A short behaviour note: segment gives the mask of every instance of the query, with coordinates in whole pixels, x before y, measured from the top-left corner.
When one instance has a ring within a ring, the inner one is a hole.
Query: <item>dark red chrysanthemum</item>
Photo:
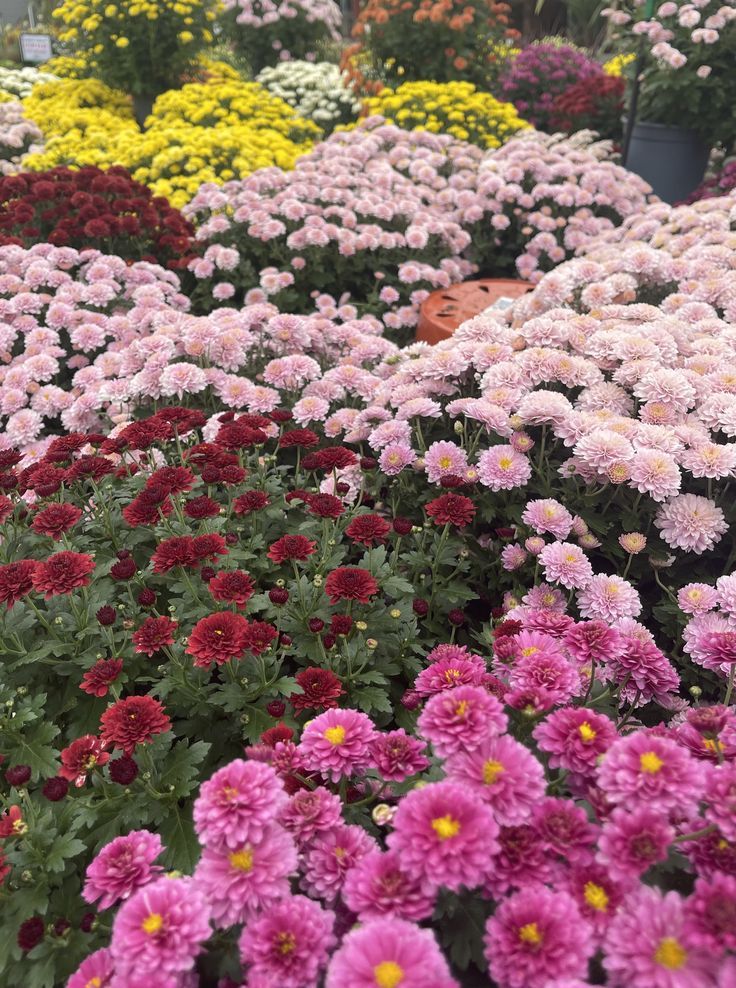
[[[178,623],[165,616],[146,619],[138,630],[133,634],[132,639],[135,646],[135,652],[144,653],[150,656],[163,647],[174,643],[174,632],[178,627]]]
[[[14,510],[14,506],[10,498],[4,495],[0,495],[0,524],[4,523]]]
[[[52,504],[38,512],[33,519],[30,527],[38,534],[48,536],[55,540],[59,540],[63,534],[75,525],[82,516],[82,510],[74,505],[66,503]]]
[[[319,436],[313,431],[309,429],[303,428],[285,431],[281,436],[278,443],[280,448],[300,447],[301,448],[311,448],[319,444]]]
[[[260,742],[270,748],[274,748],[277,743],[291,741],[294,736],[294,731],[285,724],[278,724],[273,727],[266,730],[260,735]],[[281,713],[285,711],[285,704],[281,703],[282,710]]]
[[[68,551],[62,551],[51,556],[36,566],[32,575],[33,586],[36,591],[44,594],[46,599],[56,595],[69,594],[79,587],[90,585],[90,575],[96,567],[93,558],[87,554]]]
[[[167,539],[159,543],[154,552],[152,557],[154,573],[164,573],[178,566],[186,568],[196,566],[199,561],[195,548],[195,539],[191,536],[182,536]]]
[[[254,490],[245,493],[235,498],[233,502],[233,509],[236,515],[246,515],[264,509],[270,503],[268,495],[264,491]]]
[[[133,527],[156,524],[162,517],[166,517],[173,512],[173,505],[165,489],[161,487],[145,489],[127,505],[123,508],[122,515],[127,524]]]
[[[159,410],[153,418],[170,426],[174,433],[183,436],[195,429],[201,428],[207,423],[207,418],[201,411],[189,409],[181,406],[170,406]]]
[[[41,791],[45,798],[52,802],[57,802],[63,799],[67,795],[69,788],[69,784],[67,780],[59,776],[48,779],[43,785]]]
[[[115,562],[111,567],[110,574],[114,579],[121,581],[126,581],[132,579],[137,572],[137,567],[134,559],[131,555]]]
[[[354,518],[346,528],[345,534],[354,541],[369,546],[382,543],[392,528],[390,524],[380,516],[373,514],[364,514]]]
[[[266,622],[258,621],[253,621],[248,624],[247,634],[246,649],[255,655],[260,655],[269,648],[271,644],[278,636],[278,631],[274,626]]]
[[[109,605],[104,605],[96,611],[96,618],[101,625],[106,627],[111,626],[115,623],[117,615],[115,609]]]
[[[285,535],[271,545],[267,554],[268,558],[278,564],[288,560],[304,561],[315,552],[317,543],[301,535]]]
[[[346,468],[359,462],[358,456],[352,451],[343,447],[329,447],[316,451],[312,456],[312,461],[317,469],[329,471]]]
[[[284,715],[286,708],[286,704],[281,700],[269,701],[266,708],[269,715],[278,719]]]
[[[174,467],[164,467],[152,472],[147,481],[146,487],[161,486],[170,494],[176,494],[190,491],[194,485],[196,478],[194,474],[189,468],[181,466]]]
[[[353,625],[353,620],[351,616],[346,614],[334,614],[331,618],[331,630],[334,635],[349,635]]]
[[[197,560],[201,562],[208,561],[216,561],[218,556],[223,556],[228,554],[225,539],[220,535],[216,533],[208,533],[194,537],[194,552]]]
[[[246,449],[252,446],[262,445],[267,442],[268,436],[261,428],[253,427],[243,420],[239,420],[222,425],[216,436],[216,442],[228,450]],[[265,420],[269,426],[269,421]]]
[[[102,697],[107,695],[110,683],[114,682],[119,676],[123,667],[123,661],[119,659],[104,659],[98,661],[88,670],[84,674],[80,686],[81,690],[91,695]]]
[[[90,479],[96,482],[115,471],[115,466],[110,460],[103,456],[90,456],[79,457],[65,472],[65,483],[73,483],[78,480]]]
[[[134,696],[114,702],[101,716],[101,736],[104,743],[123,750],[124,754],[131,755],[135,749],[136,745],[148,742],[156,735],[168,731],[171,725],[170,720],[160,702],[149,696]]]
[[[336,496],[326,493],[323,493],[310,496],[308,503],[309,512],[318,517],[336,519],[345,512],[345,508],[341,500]]]
[[[335,604],[340,600],[354,600],[364,604],[369,602],[371,597],[378,593],[379,588],[378,584],[371,574],[363,569],[355,567],[339,567],[330,573],[325,582],[325,591],[331,603]]]
[[[315,710],[323,710],[338,707],[338,698],[345,692],[339,678],[331,670],[316,668],[308,668],[300,671],[295,677],[296,683],[302,688],[302,693],[294,693],[289,698],[296,713],[301,713],[304,709]]]
[[[109,753],[104,750],[106,746],[103,740],[93,735],[84,735],[74,741],[61,752],[61,767],[59,771],[60,776],[80,787],[85,783],[87,775],[94,767],[106,764],[109,759]]]
[[[213,517],[219,515],[221,508],[218,502],[208,496],[204,495],[187,501],[184,507],[184,514],[188,517],[196,520]]]
[[[128,756],[124,755],[108,763],[108,768],[111,780],[122,785],[129,785],[139,775],[139,769],[137,763]]]
[[[515,620],[504,620],[492,630],[494,639],[499,639],[505,637],[514,637],[522,631],[523,626],[522,622]]]
[[[234,603],[239,607],[243,607],[254,593],[255,583],[249,574],[244,571],[238,570],[229,572],[221,572],[209,581],[208,587],[215,600]]]
[[[243,616],[229,612],[219,612],[200,619],[195,625],[190,634],[186,651],[194,657],[194,666],[207,667],[213,661],[219,665],[243,654],[248,644],[248,636],[249,624]]]
[[[0,603],[5,603],[9,611],[15,603],[31,592],[33,588],[33,574],[38,564],[32,560],[21,560],[0,566]]]
[[[445,494],[428,503],[425,508],[427,514],[438,524],[442,525],[449,524],[462,528],[471,522],[476,512],[476,508],[471,500],[463,495],[451,494]]]
[[[6,770],[5,777],[8,784],[17,788],[26,784],[31,778],[32,771],[29,765],[22,764],[13,766]]]
[[[45,935],[45,924],[41,917],[35,916],[26,920],[20,925],[17,935],[17,943],[20,949],[25,953],[29,952],[43,940]]]

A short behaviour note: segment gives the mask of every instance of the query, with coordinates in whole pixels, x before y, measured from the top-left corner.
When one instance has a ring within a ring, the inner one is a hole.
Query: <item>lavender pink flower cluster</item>
[[[25,117],[22,103],[13,101],[0,104],[0,175],[10,174],[18,170],[21,158],[24,154],[38,150],[43,140],[42,132],[33,121],[29,120]]]
[[[203,851],[192,876],[161,878],[161,840],[146,831],[135,831],[103,847],[88,869],[84,897],[104,910],[118,904],[110,946],[89,957],[69,982],[69,988],[96,984],[111,988],[151,983],[171,988],[196,985],[195,961],[214,930],[236,932],[246,988],[316,988],[324,974],[326,988],[451,988],[458,985],[432,932],[418,926],[453,895],[472,890],[485,906],[484,952],[493,982],[500,988],[589,984],[589,963],[599,953],[611,988],[727,988],[736,976],[733,916],[736,909],[736,715],[724,706],[688,707],[667,727],[648,728],[609,717],[592,687],[597,676],[609,681],[622,705],[631,665],[626,657],[643,641],[634,621],[573,620],[561,606],[547,607],[539,596],[496,628],[490,665],[464,647],[444,643],[430,652],[414,684],[412,706],[421,706],[414,737],[403,730],[380,731],[366,714],[350,709],[328,709],[306,725],[298,742],[278,729],[204,782],[194,806],[194,824]],[[660,867],[676,858],[693,891],[668,891]],[[545,697],[544,713],[527,739],[529,712],[538,713],[534,697]],[[730,585],[720,589],[721,599],[735,595]]]
[[[299,161],[293,172],[266,169],[241,182],[203,186],[185,212],[198,225],[205,256],[189,266],[199,283],[194,302],[201,305],[226,300],[271,301],[292,311],[306,311],[315,288],[338,297],[348,291],[364,310],[379,315],[390,331],[417,325],[418,307],[430,291],[465,278],[474,271],[497,276],[506,270],[534,280],[592,238],[644,207],[650,189],[642,180],[606,159],[610,149],[582,133],[566,140],[530,132],[508,142],[502,150],[486,157],[478,148],[443,135],[403,131],[372,117],[353,131],[335,134]]]

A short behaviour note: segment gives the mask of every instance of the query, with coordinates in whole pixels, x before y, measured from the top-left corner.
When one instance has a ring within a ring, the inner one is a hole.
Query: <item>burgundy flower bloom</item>
[[[352,451],[343,447],[328,447],[315,452],[312,457],[314,463],[316,468],[327,471],[331,471],[348,467],[358,463],[359,459],[357,455]]]
[[[111,566],[110,573],[114,580],[125,581],[129,580],[137,573],[137,567],[135,561],[132,556],[128,556],[119,560]]]
[[[228,572],[221,572],[209,581],[208,587],[214,599],[218,601],[235,603],[240,608],[244,607],[253,594],[255,586],[254,582],[248,573],[240,570]]]
[[[174,640],[173,632],[178,628],[178,622],[165,617],[150,618],[146,619],[138,630],[133,634],[132,638],[136,652],[144,653],[150,656],[165,646],[173,644]]]
[[[461,528],[469,524],[472,520],[476,512],[476,508],[470,498],[455,494],[445,494],[428,503],[425,508],[426,513],[439,525],[449,524]]]
[[[67,795],[69,788],[69,784],[67,780],[60,776],[49,778],[43,785],[41,791],[45,798],[52,802],[57,802],[63,799]]]
[[[38,534],[48,536],[55,540],[59,540],[62,534],[74,526],[82,516],[82,510],[74,505],[63,502],[63,504],[52,504],[38,512],[31,523],[31,528]]]
[[[339,679],[331,670],[316,668],[303,669],[296,674],[295,681],[303,689],[301,694],[292,693],[289,699],[296,713],[301,713],[304,709],[317,710],[323,710],[338,707],[338,698],[345,692]]]
[[[172,725],[160,702],[149,696],[132,696],[115,702],[104,711],[101,717],[102,741],[107,745],[122,749],[125,755],[131,756],[137,745],[149,742],[156,735],[168,731]]]
[[[28,765],[16,765],[9,768],[5,773],[5,777],[8,784],[15,787],[19,787],[24,785],[31,779],[31,767]]]
[[[90,581],[90,575],[95,568],[94,559],[88,554],[63,551],[49,557],[36,566],[32,574],[33,587],[38,593],[43,593],[46,599],[56,595],[72,593],[74,589],[88,585]]]
[[[89,694],[99,697],[107,696],[109,684],[115,681],[119,676],[123,667],[123,661],[119,659],[108,659],[99,661],[84,673],[80,689]]]
[[[195,482],[195,475],[188,467],[177,466],[173,467],[163,467],[153,472],[149,477],[146,486],[150,487],[156,485],[163,487],[170,494],[186,493],[191,490]]]
[[[67,780],[73,782],[75,786],[80,787],[85,783],[87,775],[94,767],[105,765],[109,759],[109,754],[104,750],[106,746],[104,741],[93,735],[84,735],[74,741],[61,752],[61,767],[58,775]]]
[[[354,541],[369,546],[382,543],[392,528],[386,520],[375,514],[366,514],[355,517],[346,528],[345,534]]]
[[[235,498],[233,502],[233,510],[236,515],[246,515],[256,511],[263,510],[270,502],[268,495],[264,491],[253,490],[245,493]]]
[[[344,513],[345,509],[341,500],[337,497],[330,494],[324,493],[311,496],[308,502],[309,512],[318,517],[325,518],[336,519]]]
[[[111,780],[122,785],[128,785],[135,780],[139,773],[139,769],[137,764],[133,758],[124,755],[110,762],[108,767]]]
[[[278,564],[288,560],[304,561],[315,552],[317,543],[301,535],[285,535],[271,545],[267,554],[268,558]]]
[[[268,594],[269,599],[275,606],[281,606],[288,602],[289,598],[289,591],[282,587],[273,587]]]
[[[38,564],[33,560],[22,560],[0,566],[0,603],[5,603],[9,611],[16,603],[33,590],[33,574]]]
[[[324,589],[331,603],[335,604],[340,600],[354,600],[364,604],[369,603],[371,597],[375,596],[379,590],[378,584],[369,572],[363,569],[355,567],[339,567],[331,572],[326,579]]]
[[[267,622],[256,621],[252,621],[248,623],[246,635],[246,649],[255,655],[259,655],[266,651],[274,640],[278,637],[278,632],[276,628]]]
[[[45,924],[41,917],[35,916],[26,920],[20,925],[17,936],[17,943],[21,950],[25,953],[29,952],[43,940],[45,935]]]
[[[207,667],[213,661],[219,665],[224,663],[235,657],[241,657],[247,646],[249,625],[244,617],[230,612],[218,612],[201,619],[195,625],[190,635],[186,651],[194,657],[194,666]]]
[[[195,539],[190,536],[168,538],[160,543],[152,555],[154,573],[164,573],[178,566],[186,568],[195,566],[199,560],[195,550]]]
[[[213,499],[206,495],[188,500],[184,507],[184,514],[188,517],[194,519],[201,519],[218,516],[222,507]]]
[[[278,444],[280,448],[298,447],[305,448],[310,448],[319,444],[319,436],[311,430],[307,429],[295,429],[284,432],[280,438]]]
[[[208,561],[217,561],[217,557],[227,555],[228,552],[224,538],[220,535],[215,533],[209,533],[197,536],[193,540],[193,549],[196,560],[201,562]]]
[[[0,524],[4,523],[14,510],[13,502],[6,495],[0,495]]]

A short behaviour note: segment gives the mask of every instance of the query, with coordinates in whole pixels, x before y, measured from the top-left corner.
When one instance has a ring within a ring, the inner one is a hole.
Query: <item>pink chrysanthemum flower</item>
[[[494,738],[487,738],[472,751],[460,751],[452,755],[445,764],[448,780],[469,787],[489,805],[498,824],[506,826],[524,822],[530,817],[534,804],[543,797],[546,787],[542,765],[525,747],[513,738],[504,735]]]
[[[297,854],[292,837],[281,826],[272,826],[257,845],[247,843],[236,849],[205,847],[194,874],[195,886],[205,897],[209,904],[213,920],[220,927],[228,927],[245,921],[289,893],[289,876],[296,872]]]
[[[146,830],[130,831],[127,835],[116,838],[101,849],[87,869],[83,895],[85,901],[92,903],[99,899],[98,909],[107,909],[119,901],[129,898],[132,893],[157,878],[164,868],[153,863],[163,851],[163,845],[159,836]]]
[[[729,575],[719,577],[716,582],[716,589],[719,607],[725,612],[730,615],[736,614],[736,572]]]
[[[638,450],[635,457],[629,463],[630,476],[629,485],[639,492],[648,494],[653,500],[661,502],[678,494],[681,484],[681,474],[675,458],[668,453],[657,450],[643,448]]]
[[[668,848],[676,836],[666,814],[648,806],[642,805],[631,809],[622,807],[617,808],[604,823],[598,843],[598,861],[607,867],[612,879],[626,883],[630,883],[645,873],[651,866],[667,858]]]
[[[590,823],[584,809],[570,800],[552,797],[545,797],[534,806],[531,823],[548,848],[570,862],[590,862],[594,856],[592,850],[597,838],[598,828]]]
[[[705,816],[708,823],[716,824],[724,837],[730,841],[736,841],[736,764],[729,763],[714,767],[709,777],[706,793],[706,803]]]
[[[617,630],[608,626],[604,621],[596,620],[579,622],[573,627],[566,631],[563,640],[564,645],[573,658],[582,665],[591,666],[594,662],[598,664],[603,663],[616,657],[622,649],[622,641],[621,636]]]
[[[573,517],[562,504],[553,499],[541,499],[528,502],[520,520],[540,534],[549,533],[559,540],[564,540],[570,533],[573,523]]]
[[[484,662],[480,657],[471,655],[467,658],[449,659],[441,659],[432,663],[429,667],[421,671],[414,682],[414,691],[420,696],[429,696],[464,685],[478,686],[484,682],[487,673]]]
[[[367,715],[351,709],[329,709],[308,723],[303,731],[298,750],[304,766],[308,771],[314,771],[326,776],[337,782],[342,778],[362,771],[371,764],[371,747],[376,735],[373,723]]]
[[[591,926],[582,916],[573,898],[565,892],[555,892],[539,885],[518,891],[503,901],[486,925],[485,952],[491,977],[504,988],[529,988],[533,985],[546,985],[555,978],[568,977],[586,978],[588,961],[594,950]]]
[[[247,967],[249,980],[262,978],[265,984],[277,985],[281,988],[315,988],[320,974],[327,964],[329,950],[335,943],[333,932],[334,914],[322,909],[319,904],[303,896],[287,897],[273,905],[265,913],[249,922],[243,930],[238,943],[242,963]]]
[[[498,852],[494,855],[489,877],[484,887],[484,892],[494,899],[498,899],[513,888],[523,888],[544,883],[551,883],[558,869],[558,863],[549,852],[548,845],[535,826],[530,823],[501,827],[498,839]]]
[[[724,874],[716,874],[708,878],[696,878],[694,892],[684,904],[685,924],[689,941],[694,945],[710,952],[717,956],[722,956],[725,951],[736,952],[736,876]]]
[[[372,921],[353,930],[345,937],[339,950],[332,956],[324,988],[416,988],[458,988],[457,983],[451,976],[446,962],[432,932],[400,919],[386,918]]]
[[[77,970],[70,978],[66,988],[108,988],[114,971],[110,950],[105,948],[96,951],[85,959]]]
[[[339,824],[333,829],[315,838],[305,852],[303,867],[303,886],[306,891],[327,901],[333,901],[339,894],[347,874],[365,855],[376,848],[376,843],[361,826]]]
[[[711,954],[699,949],[689,941],[684,920],[683,901],[677,892],[662,893],[651,887],[641,886],[627,898],[609,926],[604,944],[604,965],[612,988],[703,988],[713,985],[717,961]]]
[[[429,741],[438,756],[444,758],[456,752],[471,750],[479,745],[486,736],[499,735],[507,729],[508,721],[499,700],[481,686],[460,686],[430,697],[419,717],[417,727],[420,734]]]
[[[512,543],[503,547],[500,554],[501,564],[504,570],[508,572],[512,572],[524,565],[528,557],[527,551],[521,545]]]
[[[608,717],[591,709],[567,707],[553,712],[533,730],[533,735],[540,749],[550,755],[549,762],[551,768],[560,768],[579,775],[589,775],[596,769],[598,762],[618,736],[615,726]]]
[[[545,613],[550,612],[564,614],[567,605],[565,597],[560,590],[542,582],[530,589],[522,598],[522,603],[532,610]],[[542,543],[539,547],[540,553],[546,544],[542,540],[538,540]],[[524,625],[528,628],[529,615],[524,619]]]
[[[408,920],[418,922],[430,916],[433,910],[435,895],[420,879],[405,872],[401,866],[401,858],[398,852],[374,850],[363,857],[347,874],[342,893],[343,900],[350,910],[363,922],[389,915]]]
[[[638,805],[646,804],[665,811],[678,809],[682,811],[697,803],[702,796],[705,784],[705,772],[702,764],[694,759],[674,741],[641,729],[617,740],[611,745],[598,771],[598,783],[609,803],[626,805],[630,809]]]
[[[542,691],[547,701],[547,705],[565,703],[583,690],[578,670],[561,652],[547,648],[530,654],[523,654],[514,664],[510,672],[509,683],[512,690],[524,692]],[[519,637],[519,642],[524,635],[531,633],[524,632]]]
[[[655,523],[665,543],[671,547],[693,552],[698,555],[713,548],[729,528],[722,510],[712,500],[693,494],[680,494],[661,506],[655,517]]]
[[[299,845],[305,845],[317,835],[330,830],[342,822],[342,804],[339,797],[325,788],[321,786],[313,790],[300,789],[292,796],[280,815],[279,822],[292,834]]]
[[[117,979],[124,976],[147,977],[155,981],[162,975],[182,974],[191,970],[197,956],[211,933],[210,912],[206,898],[190,878],[161,878],[139,890],[121,906],[114,921],[110,949]]]
[[[642,641],[633,636],[624,636],[624,646],[618,655],[607,664],[605,671],[607,677],[622,687],[620,693],[620,699],[632,703],[644,703],[655,698],[661,703],[669,693],[673,693],[679,688],[680,680],[675,668],[665,654],[651,642]]]
[[[379,464],[382,471],[388,476],[396,476],[406,467],[412,464],[416,458],[416,454],[408,443],[394,443],[387,444],[383,449],[379,457]]]
[[[527,456],[519,452],[511,445],[497,445],[486,450],[480,455],[477,465],[479,479],[482,484],[494,491],[509,490],[525,486],[531,477],[532,471],[530,462]]]
[[[444,659],[470,659],[476,661],[481,660],[479,656],[469,652],[468,648],[459,644],[449,643],[441,643],[436,646],[425,656],[425,660],[428,665]]]
[[[598,939],[604,934],[612,918],[616,913],[624,897],[624,888],[618,883],[613,881],[607,869],[593,861],[589,861],[574,867],[567,872],[564,882],[564,886],[574,898],[582,914],[592,925]]]
[[[426,746],[424,742],[407,734],[402,728],[388,732],[381,732],[376,735],[370,746],[371,762],[375,767],[380,777],[385,780],[401,782],[414,775],[425,770],[430,764],[424,753]]]
[[[565,542],[556,542],[545,546],[539,557],[543,567],[546,581],[550,583],[559,583],[569,589],[582,589],[593,578],[593,571],[589,561],[582,550],[574,544]]]
[[[288,799],[281,781],[271,765],[240,759],[232,762],[217,771],[201,786],[199,795],[194,804],[193,813],[195,830],[201,843],[206,846],[225,846],[230,849],[235,849],[248,842],[259,842]]]
[[[430,483],[438,483],[445,476],[463,477],[468,468],[467,456],[464,450],[453,442],[439,441],[431,444],[424,455],[425,470]]]
[[[581,616],[587,619],[598,618],[611,623],[624,617],[637,617],[641,612],[642,607],[639,595],[630,583],[615,575],[598,574],[593,577],[582,591],[577,594],[576,600]]]
[[[719,603],[719,595],[715,588],[707,584],[701,583],[689,583],[678,592],[677,600],[680,608],[683,612],[691,615],[711,612]]]
[[[443,780],[409,792],[402,798],[393,822],[395,830],[388,837],[389,847],[400,855],[402,866],[411,874],[424,880],[433,887],[443,886],[456,891],[463,886],[470,888],[478,886],[487,874],[498,828],[490,808],[476,795],[460,784]]]

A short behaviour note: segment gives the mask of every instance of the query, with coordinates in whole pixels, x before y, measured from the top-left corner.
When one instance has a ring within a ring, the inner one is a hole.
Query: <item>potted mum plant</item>
[[[718,144],[729,148],[736,138],[736,119],[732,110],[736,99],[736,73],[733,68],[736,48],[736,0],[666,0],[656,8],[652,2],[643,7],[632,0],[626,0],[622,6],[605,12],[620,30],[619,38],[625,38],[628,51],[639,40],[640,57],[627,68],[631,82],[638,75],[640,85],[636,115],[626,162],[627,167],[644,177],[660,197],[671,202],[684,199],[702,179],[711,149]]]

